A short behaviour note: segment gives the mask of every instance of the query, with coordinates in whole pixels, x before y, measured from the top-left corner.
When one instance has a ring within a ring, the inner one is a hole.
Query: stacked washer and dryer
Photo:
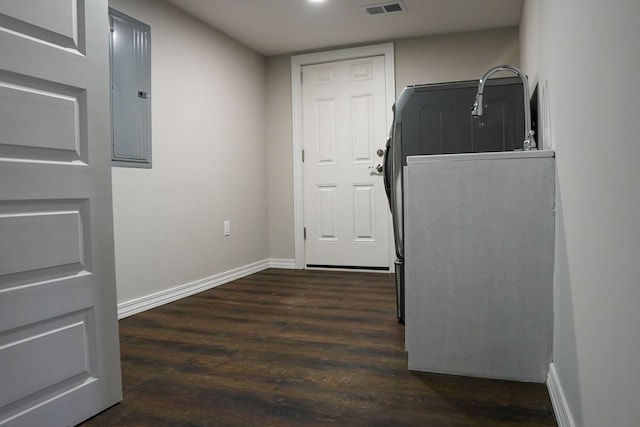
[[[385,188],[392,213],[396,254],[397,258],[395,262],[397,303],[397,316],[400,322],[404,322],[405,315],[404,286],[404,181],[403,172],[408,156],[501,151],[511,151],[523,148],[524,120],[524,99],[522,81],[518,78],[499,78],[486,81],[483,104],[484,113],[481,119],[473,119],[471,112],[478,87],[478,80],[460,82],[406,86],[393,106],[394,118],[386,148],[383,165]]]

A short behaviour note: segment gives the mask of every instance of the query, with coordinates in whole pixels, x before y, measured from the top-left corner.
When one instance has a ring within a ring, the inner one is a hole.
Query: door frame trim
[[[393,118],[392,107],[395,101],[395,76],[394,43],[381,44],[343,49],[305,54],[291,56],[292,122],[292,132],[293,148],[292,152],[293,170],[294,239],[295,267],[299,269],[304,269],[305,265],[304,238],[303,234],[304,220],[303,202],[304,196],[302,152],[302,135],[301,68],[306,65],[318,64],[322,63],[376,56],[384,56],[385,64],[385,92],[387,108],[386,122],[386,128],[390,128]],[[393,273],[395,254],[393,243],[393,231],[391,221],[389,221],[389,239],[391,243],[388,250],[389,256],[389,271]]]

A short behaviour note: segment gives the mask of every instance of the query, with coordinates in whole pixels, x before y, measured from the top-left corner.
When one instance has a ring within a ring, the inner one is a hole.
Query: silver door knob
[[[376,153],[379,157],[383,157],[384,155],[384,150],[382,149],[378,149],[376,152]]]

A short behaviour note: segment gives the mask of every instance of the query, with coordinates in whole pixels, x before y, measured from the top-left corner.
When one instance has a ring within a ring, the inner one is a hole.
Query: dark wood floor
[[[332,424],[354,426],[556,426],[545,385],[510,382],[408,372],[404,345],[404,328],[396,320],[393,276],[381,274],[301,271],[271,269],[120,321],[124,401],[83,424],[89,426],[299,426]]]

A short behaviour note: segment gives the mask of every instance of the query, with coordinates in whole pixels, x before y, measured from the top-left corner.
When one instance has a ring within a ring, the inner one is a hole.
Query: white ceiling
[[[327,0],[322,3],[313,3],[306,0],[166,0],[171,3],[266,56],[306,51],[323,48],[382,41],[409,37],[515,26],[519,24],[523,0],[403,0],[407,10],[388,14],[368,16],[360,6],[393,2],[393,0]]]

